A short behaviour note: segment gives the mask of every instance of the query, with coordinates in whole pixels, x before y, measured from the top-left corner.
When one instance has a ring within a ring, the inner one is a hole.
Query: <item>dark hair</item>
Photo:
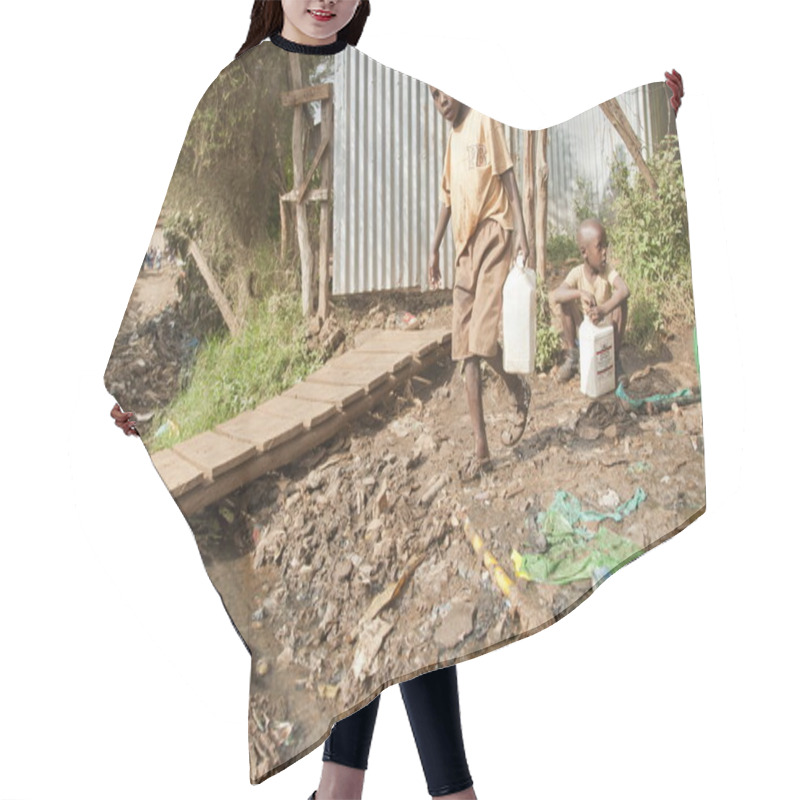
[[[237,53],[236,58],[240,57],[246,51],[256,46],[265,39],[281,32],[283,28],[284,20],[283,10],[280,0],[255,0],[251,13],[251,24],[246,40]],[[361,0],[352,19],[339,33],[338,38],[343,38],[351,45],[357,45],[370,12],[370,5],[369,0]]]

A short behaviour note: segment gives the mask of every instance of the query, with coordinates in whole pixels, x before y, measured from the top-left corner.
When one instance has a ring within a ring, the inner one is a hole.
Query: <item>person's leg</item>
[[[526,428],[531,399],[530,387],[526,379],[520,375],[513,375],[506,372],[503,366],[503,352],[502,347],[498,342],[497,353],[493,356],[485,360],[502,380],[507,390],[512,397],[515,404],[516,413],[511,428],[502,432],[501,439],[506,446],[512,446],[520,440]]]
[[[461,361],[470,418],[474,435],[475,447],[474,454],[460,469],[461,480],[474,480],[489,464],[489,451],[483,414],[482,393],[479,358],[470,351],[470,335],[473,319],[477,273],[473,256],[474,244],[474,237],[456,260],[453,300],[452,357],[456,361]]]
[[[361,796],[380,699],[379,695],[371,703],[352,715],[336,723],[324,745],[322,773],[315,800],[360,800]]]
[[[557,375],[559,381],[566,382],[577,372],[579,365],[579,353],[576,346],[578,325],[582,319],[582,315],[578,301],[571,301],[566,303],[555,303],[558,319],[561,326],[562,342],[566,355],[565,361],[561,366]]]
[[[479,463],[489,460],[489,449],[484,420],[482,392],[479,357],[471,356],[464,360],[464,373],[469,412],[474,434],[475,446],[475,461]]]
[[[625,381],[627,377],[624,370],[621,359],[621,348],[627,323],[628,307],[627,299],[610,313],[610,318],[614,331],[615,372],[616,378],[616,382]]]
[[[628,301],[626,298],[609,316],[614,329],[614,341],[615,353],[619,354],[622,344],[627,323],[628,309]]]
[[[461,727],[456,668],[452,666],[426,673],[414,679],[399,684],[422,765],[430,796],[455,800],[476,798],[465,752]]]

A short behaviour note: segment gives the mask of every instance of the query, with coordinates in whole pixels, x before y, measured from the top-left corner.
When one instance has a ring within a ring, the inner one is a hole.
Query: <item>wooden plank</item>
[[[359,349],[354,349],[346,352],[342,355],[329,360],[325,366],[334,369],[353,370],[369,370],[379,373],[386,371],[394,373],[406,366],[412,361],[413,355],[406,350],[402,351],[389,351],[378,353],[373,353]]]
[[[205,259],[196,243],[192,239],[189,246],[189,252],[193,257],[214,301],[218,308],[226,324],[233,335],[239,334],[239,324],[228,301],[213,275],[213,274]]]
[[[418,362],[414,361],[398,375],[392,376],[379,388],[347,407],[345,413],[340,413],[309,431],[305,431],[295,438],[263,453],[246,462],[236,469],[226,473],[213,482],[196,487],[176,500],[184,514],[193,514],[210,504],[218,501],[237,489],[269,472],[291,463],[334,436],[346,425],[356,420],[364,413],[369,410],[418,370],[426,368],[437,361],[435,353]]]
[[[284,394],[273,398],[258,407],[255,411],[266,416],[274,416],[301,422],[307,430],[315,427],[338,414],[338,409],[333,404],[300,399],[296,397],[289,397]]]
[[[306,203],[311,202],[325,202],[330,199],[328,189],[317,188],[308,191],[305,200]],[[295,203],[297,202],[298,193],[298,189],[293,189],[288,192],[280,196],[281,201]]]
[[[299,435],[304,429],[302,422],[266,414],[252,410],[243,413],[232,419],[216,427],[216,431],[228,436],[248,442],[254,445],[259,453],[275,447]]]
[[[343,386],[363,387],[367,392],[371,392],[389,379],[391,371],[376,372],[369,369],[365,370],[353,368],[349,369],[333,368],[329,364],[308,377],[307,381],[311,383],[320,383]]]
[[[318,166],[330,143],[330,134],[327,135],[323,134],[323,138],[318,147],[309,169],[307,170],[305,178],[297,193],[296,202],[301,203],[305,201],[307,192],[311,181]]]
[[[417,357],[425,355],[450,341],[452,334],[450,330],[441,329],[427,329],[420,331],[396,331],[386,330],[378,331],[372,336],[360,343],[357,350],[366,353],[407,352],[412,353]]]
[[[318,402],[332,403],[341,410],[346,410],[347,406],[365,396],[366,392],[364,386],[337,385],[302,381],[284,392],[285,396]]]
[[[284,107],[301,106],[306,103],[322,100],[329,100],[332,96],[332,83],[329,82],[292,90],[281,93],[281,102]]]
[[[182,458],[170,448],[154,453],[152,457],[153,464],[173,497],[177,497],[199,487],[205,480],[203,473],[198,467]]]
[[[248,460],[256,454],[256,447],[250,443],[228,437],[212,431],[208,431],[176,445],[172,449],[179,455],[202,469],[207,478],[213,479]]]

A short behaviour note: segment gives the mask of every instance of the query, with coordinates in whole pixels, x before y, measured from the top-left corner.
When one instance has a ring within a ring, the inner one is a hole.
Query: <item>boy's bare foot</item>
[[[483,475],[493,470],[493,465],[490,457],[479,458],[478,456],[473,455],[459,468],[458,472],[460,480],[464,483],[472,482],[477,480]]]
[[[501,440],[505,446],[510,447],[518,443],[526,429],[531,399],[531,392],[529,384],[523,377],[519,377],[517,388],[514,393],[516,404],[516,409],[511,427],[503,431],[501,435]]]

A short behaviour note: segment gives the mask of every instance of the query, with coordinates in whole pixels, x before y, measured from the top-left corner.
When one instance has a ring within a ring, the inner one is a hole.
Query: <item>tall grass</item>
[[[154,449],[168,448],[183,440],[208,430],[279,393],[321,366],[320,355],[308,349],[305,324],[298,297],[287,294],[274,294],[252,308],[243,331],[235,338],[228,334],[214,334],[200,347],[188,387],[168,406],[155,419],[146,443]]]

